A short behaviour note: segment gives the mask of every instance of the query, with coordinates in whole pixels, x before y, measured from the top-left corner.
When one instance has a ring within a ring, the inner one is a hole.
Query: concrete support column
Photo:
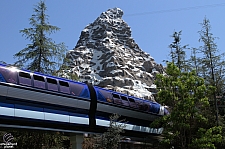
[[[70,143],[72,148],[70,149],[82,149],[83,138],[83,134],[73,134],[75,135],[71,135],[70,138]]]

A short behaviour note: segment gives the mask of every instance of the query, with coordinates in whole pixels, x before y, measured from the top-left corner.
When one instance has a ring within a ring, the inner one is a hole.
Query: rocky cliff
[[[74,49],[68,52],[67,56],[72,62],[70,66],[73,72],[79,76],[81,82],[87,81],[95,85],[131,95],[138,97],[141,97],[149,99],[154,100],[152,94],[155,91],[154,78],[157,73],[163,73],[164,71],[162,65],[156,63],[152,57],[147,53],[140,49],[138,45],[131,36],[131,29],[126,22],[122,19],[123,13],[122,9],[116,8],[112,8],[114,9],[109,9],[101,14],[94,22],[86,26],[81,33],[79,40],[76,45]]]

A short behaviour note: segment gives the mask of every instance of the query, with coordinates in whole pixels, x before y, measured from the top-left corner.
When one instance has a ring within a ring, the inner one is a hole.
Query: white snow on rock
[[[153,84],[156,73],[164,73],[162,65],[156,63],[152,57],[141,49],[139,47],[131,36],[131,30],[127,23],[122,19],[123,11],[119,8],[112,8],[114,9],[109,9],[101,14],[94,22],[86,26],[82,32],[78,41],[74,49],[69,51],[67,55],[67,58],[71,59],[72,63],[70,64],[71,70],[79,76],[81,82],[87,81],[95,85],[113,90],[138,97],[153,100],[152,92],[155,92],[156,87],[154,83]]]

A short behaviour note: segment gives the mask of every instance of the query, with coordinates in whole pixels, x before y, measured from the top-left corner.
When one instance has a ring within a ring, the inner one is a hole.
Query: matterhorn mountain
[[[74,49],[69,51],[67,54],[67,58],[73,62],[69,65],[72,69],[72,72],[78,75],[79,81],[92,83],[92,84],[126,94],[147,99],[154,100],[153,94],[155,91],[156,86],[153,83],[155,77],[157,73],[164,73],[163,66],[155,62],[153,58],[147,53],[140,49],[138,45],[131,36],[131,29],[126,22],[122,19],[123,11],[119,8],[112,8],[114,9],[109,9],[101,14],[94,22],[86,26],[81,33],[79,40],[76,45]]]

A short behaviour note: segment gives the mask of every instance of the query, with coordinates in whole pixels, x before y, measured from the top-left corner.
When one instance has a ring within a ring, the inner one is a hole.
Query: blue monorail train
[[[32,102],[36,102],[46,104],[52,104],[56,106],[65,107],[69,109],[76,109],[77,114],[87,114],[89,119],[89,126],[95,127],[98,123],[98,119],[109,120],[109,116],[114,113],[119,114],[129,122],[138,126],[144,126],[148,127],[150,123],[159,117],[168,114],[168,111],[162,106],[158,103],[147,100],[142,99],[99,87],[84,83],[73,81],[67,79],[46,75],[40,73],[27,71],[28,70],[20,70],[10,66],[6,65],[0,64],[0,83],[6,84],[10,84],[15,86],[25,88],[25,90],[19,94],[9,95],[13,97],[16,96],[20,96],[18,98],[22,99],[26,97],[31,97],[26,101]],[[40,92],[48,94],[53,94],[58,95],[54,97],[46,96],[43,99],[40,95],[36,95],[35,92]],[[36,91],[31,93],[26,90],[34,90]]]

